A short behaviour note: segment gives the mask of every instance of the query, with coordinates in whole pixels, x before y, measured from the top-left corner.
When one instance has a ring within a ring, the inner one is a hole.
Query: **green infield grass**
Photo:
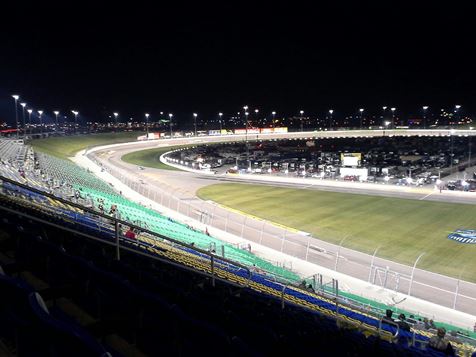
[[[304,189],[280,188],[261,185],[235,184],[226,183],[207,186],[199,190],[198,194],[202,199],[215,201],[226,206],[309,233],[323,240],[338,244],[346,236],[345,247],[371,254],[380,246],[377,256],[408,265],[412,265],[420,253],[426,252],[418,264],[419,268],[456,277],[466,280],[476,282],[476,244],[461,244],[447,238],[448,234],[458,228],[469,229],[476,229],[476,205],[438,202],[330,192]]]
[[[176,168],[163,163],[159,159],[161,155],[169,151],[182,147],[183,146],[175,146],[171,147],[167,147],[148,149],[129,153],[125,155],[120,158],[124,161],[128,163],[146,167],[171,170],[180,170]]]
[[[65,159],[66,158],[74,156],[78,151],[94,146],[111,144],[127,142],[136,140],[138,136],[143,135],[143,132],[133,132],[103,133],[95,134],[71,136],[55,137],[33,140],[28,143],[34,148],[32,149],[54,156]]]

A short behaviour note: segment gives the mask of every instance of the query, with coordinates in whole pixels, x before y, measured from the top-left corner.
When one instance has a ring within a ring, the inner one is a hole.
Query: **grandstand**
[[[204,346],[203,341],[211,341],[213,353],[264,355],[287,352],[294,353],[352,354],[425,355],[441,355],[426,347],[435,330],[424,330],[416,322],[408,332],[397,323],[383,321],[383,311],[366,307],[341,294],[336,280],[329,287],[316,280],[304,280],[294,272],[277,266],[252,254],[124,198],[110,186],[72,163],[43,154],[36,154],[27,146],[8,140],[0,140],[0,149],[2,153],[0,207],[5,231],[15,233],[3,235],[0,244],[0,280],[2,287],[2,335],[6,349],[24,355],[31,355],[39,351],[54,351],[58,355],[120,355],[191,354]],[[451,343],[460,355],[469,355],[475,351],[471,338],[461,335]],[[128,238],[124,232],[135,229],[135,238]]]

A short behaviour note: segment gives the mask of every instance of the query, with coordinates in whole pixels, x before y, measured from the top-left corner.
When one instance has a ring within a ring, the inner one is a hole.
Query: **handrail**
[[[123,220],[117,218],[91,209],[74,202],[66,200],[51,194],[18,182],[0,175],[0,181],[4,181],[27,190],[63,203],[94,215],[100,217],[122,224],[129,227],[134,228],[151,235],[174,243],[188,249],[192,249],[205,255],[212,259],[212,253],[197,247],[193,247],[180,241],[152,231]],[[248,279],[251,279],[252,273],[248,267],[244,265],[223,257],[218,259],[246,270],[248,274]]]
[[[382,330],[382,323],[385,323],[391,325],[395,325],[397,329],[397,330],[394,336],[393,337],[395,340],[398,336],[400,331],[400,328],[399,324],[393,321],[384,320],[382,317],[379,321],[378,331],[380,335],[380,331]]]

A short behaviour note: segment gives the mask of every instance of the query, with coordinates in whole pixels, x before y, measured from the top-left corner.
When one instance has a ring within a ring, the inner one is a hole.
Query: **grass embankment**
[[[28,143],[37,151],[43,152],[50,155],[65,159],[73,156],[79,151],[94,146],[111,144],[127,142],[136,140],[138,136],[143,135],[143,132],[120,132],[116,133],[104,133],[84,135],[72,136],[55,137],[33,140]]]
[[[209,185],[199,190],[198,194],[202,199],[215,201],[238,210],[303,231],[309,232],[314,236],[326,241],[338,244],[343,237],[349,235],[344,244],[345,247],[371,254],[380,245],[378,256],[408,265],[412,265],[419,254],[425,252],[417,267],[443,274],[461,278],[465,280],[476,282],[476,244],[463,244],[447,239],[448,234],[458,228],[476,229],[476,205],[425,201],[301,189],[279,188],[259,185],[237,184],[226,184]]]

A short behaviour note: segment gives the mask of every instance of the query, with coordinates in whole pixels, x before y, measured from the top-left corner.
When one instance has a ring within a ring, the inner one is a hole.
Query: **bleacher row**
[[[96,264],[89,267],[95,271],[95,275],[102,275],[97,289],[114,284],[109,280],[119,279],[123,285],[121,277],[112,275],[106,270],[102,271],[99,266],[106,268],[112,265],[122,267],[123,262],[132,259],[132,255],[121,255],[121,261],[114,260],[111,252],[105,253],[108,249],[97,245],[95,249],[87,246],[95,244],[76,237],[66,238],[62,232],[56,233],[42,224],[43,234],[38,237],[36,224],[28,228],[27,223],[12,215],[7,223],[3,222],[3,226],[9,223],[12,227],[21,227],[19,233],[25,240],[24,247],[16,254],[18,260],[14,269],[7,265],[5,271],[14,273],[27,269],[35,272],[42,281],[46,281],[48,286],[57,284],[56,280],[61,279],[61,285],[67,283],[70,278],[59,278],[55,275],[62,275],[77,258],[65,253],[82,251],[85,265],[92,261]],[[283,299],[292,306],[303,307],[319,313],[320,319],[330,318],[333,322],[337,316],[340,325],[345,327],[352,334],[362,331],[369,336],[380,336],[382,340],[378,344],[378,350],[383,346],[393,351],[390,355],[411,354],[426,354],[426,351],[420,349],[424,344],[406,348],[399,344],[392,347],[387,343],[395,342],[392,336],[396,333],[395,328],[384,324],[379,334],[379,320],[343,306],[338,308],[334,302],[293,287],[287,287],[272,281],[259,274],[255,274],[250,278],[245,270],[234,267],[230,269],[228,264],[219,264],[215,269],[215,273],[218,277],[241,286],[240,293],[264,296],[270,298],[268,304],[274,301],[276,312],[281,309],[279,301]],[[211,274],[210,265],[198,256],[181,252],[164,244],[157,244],[149,251],[191,268]],[[17,194],[13,196],[2,196],[2,206],[16,209],[21,208],[18,212],[23,212],[57,224],[63,219],[56,215],[52,216],[50,211],[43,211],[39,208],[31,208],[24,204],[25,199]],[[416,335],[403,331],[399,331],[399,341],[406,343],[414,338],[421,341],[427,340],[426,336]],[[93,234],[106,240],[114,241],[107,231],[96,232],[92,227],[82,228],[83,233]],[[121,339],[131,341],[126,326],[123,331],[118,333]],[[122,285],[121,291],[117,286],[117,295],[121,301],[127,293]],[[61,227],[75,227],[75,222],[62,221]],[[151,354],[154,346],[140,345]],[[136,272],[139,276],[150,272],[150,268]],[[80,304],[81,299],[72,293],[74,303]],[[223,348],[232,348],[226,344],[227,338],[223,337]],[[36,282],[31,285],[44,287],[45,283]],[[138,248],[136,242],[122,242]],[[55,319],[61,317],[64,312],[57,311]],[[22,256],[22,249],[28,249],[28,255]],[[93,314],[94,309],[89,305],[89,312],[83,314]],[[111,339],[110,335],[100,336],[107,341]],[[368,339],[362,338],[361,343],[365,346]],[[114,349],[120,347],[111,346],[114,354],[118,352]],[[49,305],[58,308],[53,300]],[[111,332],[109,326],[104,333]],[[105,304],[107,300],[103,300],[101,306]],[[95,318],[101,319],[100,313]],[[338,328],[334,324],[333,331]],[[56,265],[55,270],[50,264]],[[65,303],[68,307],[72,303]],[[56,258],[59,262],[53,263]],[[129,310],[128,314],[134,315]],[[211,305],[209,309],[215,309]],[[194,300],[193,304],[199,303]]]
[[[162,235],[188,244],[193,243],[202,248],[209,247],[211,241],[222,243],[201,232],[197,232],[189,227],[170,220],[153,211],[129,201],[114,192],[111,187],[70,163],[45,156],[38,160],[43,171],[49,177],[69,184],[83,196],[94,202],[99,198],[107,206],[116,205],[121,213],[121,218],[131,223],[147,222],[147,228]],[[268,276],[254,273],[250,280],[249,271],[218,260],[214,272],[219,278],[247,287],[247,291],[252,291],[318,312],[322,315],[334,318],[339,317],[339,321],[364,332],[368,335],[379,335],[388,341],[393,340],[392,336],[397,332],[395,326],[385,325],[380,329],[380,320],[363,312],[343,306],[337,306],[335,302],[297,288],[276,282]],[[2,204],[7,204],[22,210],[35,210],[31,214],[59,221],[60,225],[86,231],[91,235],[98,236],[107,241],[113,242],[115,233],[110,224],[89,215],[83,210],[55,199],[15,185],[3,184]],[[121,237],[121,244],[126,245],[135,250],[145,251],[174,262],[208,274],[212,274],[209,262],[195,250],[174,246],[150,235],[140,235],[138,241],[132,242]],[[233,247],[226,247],[227,252],[231,251],[234,260],[248,266],[256,265],[256,258],[249,259],[250,254]],[[429,333],[410,333],[403,331],[398,331],[400,341],[428,341]],[[23,181],[17,177],[18,181],[30,184],[32,178],[45,192],[52,187],[45,186],[44,177],[40,182],[37,178],[25,177]],[[425,343],[405,349],[409,354],[424,352],[417,347],[423,347]],[[263,271],[274,269],[270,263],[258,261]],[[462,353],[471,351],[471,347],[460,345],[458,350]],[[295,273],[290,272],[289,280],[297,281]],[[15,177],[15,173],[9,168],[9,178]]]
[[[19,164],[23,162],[26,158],[27,154],[29,150],[28,146],[26,146],[14,140],[8,140],[0,139],[0,160],[4,163],[12,163]]]

